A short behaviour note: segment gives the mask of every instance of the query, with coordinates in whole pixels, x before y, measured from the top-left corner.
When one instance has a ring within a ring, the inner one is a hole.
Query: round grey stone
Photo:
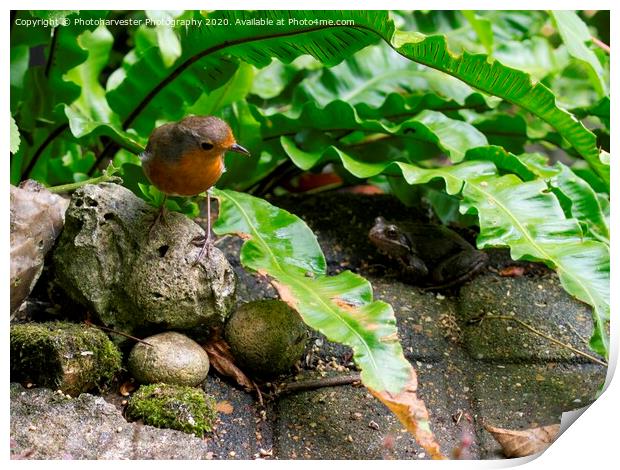
[[[182,334],[175,332],[166,332],[143,339],[149,344],[137,343],[129,354],[128,367],[130,372],[139,383],[163,383],[194,386],[199,384],[206,379],[210,367],[208,355],[199,344]]]

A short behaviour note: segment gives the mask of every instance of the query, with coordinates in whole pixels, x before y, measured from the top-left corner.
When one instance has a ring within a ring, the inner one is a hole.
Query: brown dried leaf
[[[119,391],[120,395],[125,396],[123,397],[129,396],[132,392],[136,390],[137,386],[136,385],[133,381],[132,382],[131,380],[123,382],[119,388]]]
[[[254,386],[251,380],[238,368],[234,362],[234,358],[230,352],[230,348],[224,339],[215,339],[204,345],[203,348],[208,354],[211,365],[215,368],[217,372],[225,376],[233,379],[240,385],[249,391],[254,389]]]
[[[426,450],[433,459],[445,459],[435,438],[430,428],[429,419],[429,414],[423,401],[417,397],[417,377],[415,372],[412,368],[410,378],[408,383],[400,393],[396,394],[391,393],[385,390],[379,392],[370,388],[367,389],[391,410],[414,437],[417,442]]]
[[[42,272],[44,259],[47,252],[52,247],[64,224],[64,214],[69,202],[58,195],[52,193],[33,180],[29,180],[22,183],[19,187],[10,186],[10,248],[11,252],[10,281],[10,298],[11,312],[15,311],[29,294]]]
[[[216,407],[215,407],[217,411],[226,414],[231,414],[234,410],[234,408],[230,402],[225,400],[216,403]]]
[[[541,452],[550,446],[558,436],[560,429],[559,424],[521,430],[512,430],[499,428],[484,424],[485,429],[492,434],[501,446],[506,457],[522,457]]]
[[[503,277],[519,277],[523,276],[525,272],[525,268],[523,266],[519,266],[513,265],[514,266],[509,266],[504,268],[499,271],[499,275]]]

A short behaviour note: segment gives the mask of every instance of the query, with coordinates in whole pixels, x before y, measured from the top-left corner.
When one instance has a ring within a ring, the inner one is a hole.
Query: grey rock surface
[[[68,398],[45,388],[27,390],[18,384],[11,384],[11,458],[49,459],[207,459],[212,457],[211,451],[203,440],[182,432],[166,429],[160,429],[136,423],[128,423],[117,408],[103,399],[89,394],[83,394],[76,398]]]
[[[196,386],[206,379],[209,369],[209,357],[202,347],[193,340],[178,332],[165,332],[143,339],[149,344],[137,343],[130,352],[127,364],[129,371],[138,382],[147,384],[160,382],[170,384]]]
[[[62,197],[49,191],[33,180],[27,180],[18,187],[10,185],[10,309],[13,313],[31,292],[43,269],[45,256],[51,248],[62,229],[64,221],[64,214],[69,202]]]
[[[98,185],[87,185],[75,191],[66,214],[66,223],[53,257],[58,282],[74,300],[88,307],[108,326],[128,333],[139,327],[144,331],[167,329],[187,329],[199,326],[214,326],[222,324],[234,303],[235,285],[235,273],[219,249],[213,248],[210,255],[194,265],[200,248],[191,243],[194,238],[205,235],[200,227],[181,214],[167,213],[165,219],[149,230],[157,212],[123,186],[105,183]]]

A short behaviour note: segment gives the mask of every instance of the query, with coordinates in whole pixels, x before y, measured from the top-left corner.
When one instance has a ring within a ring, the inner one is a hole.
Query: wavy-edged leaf
[[[398,31],[392,40],[392,46],[404,56],[454,76],[475,88],[502,98],[517,105],[539,117],[554,127],[586,160],[593,169],[609,184],[609,166],[601,163],[594,134],[588,130],[568,112],[558,107],[552,92],[541,83],[534,84],[526,73],[502,65],[499,61],[490,59],[485,54],[470,54],[466,52],[458,56],[449,51],[444,36],[425,36],[414,33],[406,33]]]
[[[19,130],[12,116],[10,116],[10,122],[9,120],[10,130],[9,132],[10,136],[10,153],[15,154],[19,150],[20,142],[20,137]]]
[[[333,101],[324,108],[319,108],[312,102],[303,107],[299,114],[265,116],[257,115],[262,122],[264,140],[278,136],[293,135],[303,130],[312,129],[323,131],[362,131],[366,133],[381,133],[405,138],[410,137],[418,141],[428,142],[436,145],[456,162],[463,160],[466,150],[488,144],[483,134],[470,124],[462,121],[452,119],[439,112],[428,110],[423,111],[416,116],[396,124],[391,124],[372,119],[363,119],[359,117],[355,108],[342,101]],[[304,159],[309,162],[299,167],[307,170],[312,167],[311,159]],[[323,151],[317,152],[314,160],[319,161]],[[292,142],[286,137],[281,137],[281,142]],[[295,159],[293,154],[289,153],[296,163],[302,159]],[[376,158],[383,158],[380,154]]]
[[[589,184],[577,175],[568,167],[559,161],[552,167],[547,166],[547,159],[542,156],[537,157],[529,155],[524,155],[519,158],[534,172],[540,177],[547,179],[550,186],[556,193],[560,192],[563,197],[559,202],[567,204],[562,206],[568,217],[573,217],[584,224],[584,235],[605,243],[609,246],[610,236],[609,226],[603,212],[600,201],[596,193]]]
[[[353,105],[362,104],[375,108],[380,107],[391,93],[397,93],[406,96],[412,94],[432,93],[445,100],[464,105],[468,98],[476,94],[483,99],[481,95],[460,80],[440,72],[426,68],[398,54],[385,43],[381,43],[372,47],[365,48],[336,66],[328,69],[324,69],[321,73],[307,78],[301,82],[297,91],[298,101],[302,97],[304,103],[310,99],[322,106],[336,100],[344,101]]]
[[[610,129],[610,98],[606,96],[596,103],[590,106],[581,108],[575,108],[571,110],[576,116],[580,117],[591,116],[595,116],[599,118],[603,123],[607,129]]]
[[[17,105],[21,99],[24,87],[24,77],[28,68],[29,60],[30,56],[29,47],[25,45],[17,45],[10,48],[10,90],[11,112],[15,113],[17,109]]]
[[[373,300],[372,288],[365,279],[348,271],[332,276],[326,276],[326,263],[315,236],[301,219],[258,198],[228,190],[215,190],[214,194],[220,201],[220,214],[214,229],[217,234],[233,233],[242,235],[246,240],[241,249],[241,261],[246,268],[270,276],[281,297],[295,309],[309,326],[325,334],[327,338],[353,347],[355,361],[361,369],[361,380],[374,395],[392,409],[432,457],[441,458],[441,452],[430,429],[426,407],[416,396],[417,386],[415,371],[404,357],[398,338],[395,318],[391,307],[386,303]]]
[[[146,10],[146,16],[156,24],[155,29],[157,39],[157,43],[162,57],[163,62],[166,67],[170,67],[181,55],[181,43],[173,28],[171,27],[170,22],[174,21],[183,11],[168,11],[156,10],[158,11]]]
[[[543,262],[557,271],[560,280],[567,292],[593,307],[595,330],[590,344],[596,352],[606,356],[608,352],[609,340],[606,331],[606,323],[609,319],[609,249],[606,244],[585,239],[577,219],[567,219],[556,197],[551,193],[543,180],[524,182],[512,174],[495,178],[481,178],[469,179],[463,190],[462,212],[475,209],[479,213],[480,231],[477,242],[479,248],[504,246],[510,247],[512,259],[523,259]]]
[[[161,116],[163,111],[170,119],[178,118],[187,105],[195,102],[203,91],[216,89],[228,80],[235,70],[238,58],[258,67],[267,66],[274,57],[287,64],[300,55],[309,54],[327,65],[334,65],[354,52],[378,40],[375,30],[390,37],[394,28],[386,12],[349,11],[311,12],[314,20],[353,20],[355,27],[327,25],[321,26],[307,24],[308,12],[300,11],[230,11],[215,11],[208,14],[211,24],[205,26],[203,17],[198,11],[193,19],[203,21],[200,27],[182,28],[178,30],[182,47],[182,56],[169,68],[165,67],[157,50],[152,48],[127,69],[124,80],[107,94],[111,107],[122,117],[125,128],[131,126],[138,130],[150,131],[154,122],[154,116]],[[264,20],[266,24],[257,29],[256,20]],[[279,19],[284,19],[284,25],[276,24]]]
[[[493,55],[497,59],[503,64],[530,74],[533,79],[540,80],[560,70],[563,64],[558,60],[556,51],[547,39],[537,36],[531,38],[514,41],[508,41],[499,45]]]
[[[483,54],[464,53],[457,57],[449,51],[445,36],[425,36],[419,33],[394,32],[394,26],[386,12],[351,11],[312,11],[312,19],[326,22],[308,26],[308,13],[301,11],[218,11],[208,15],[214,19],[236,27],[206,26],[179,30],[183,51],[182,55],[171,68],[165,68],[156,50],[149,50],[127,69],[125,79],[107,95],[111,106],[122,117],[124,129],[131,126],[140,131],[151,131],[155,116],[170,113],[167,117],[173,119],[180,117],[187,105],[193,103],[205,89],[212,90],[223,84],[235,71],[237,58],[263,68],[276,58],[286,63],[303,54],[309,54],[327,66],[333,66],[349,55],[381,38],[399,53],[407,58],[449,74],[477,89],[502,98],[524,108],[552,125],[588,162],[604,181],[609,182],[609,167],[600,162],[595,136],[570,114],[557,106],[552,92],[540,83],[533,84],[527,74],[507,67]],[[351,25],[329,26],[329,20],[352,20]],[[263,20],[265,25],[258,30],[254,25]],[[285,25],[279,25],[277,20],[284,20]],[[196,20],[205,19],[197,14]]]
[[[463,10],[462,13],[472,27],[481,43],[485,48],[487,54],[491,55],[493,52],[493,32],[492,25],[489,19],[480,16],[471,10]]]
[[[566,10],[550,11],[551,16],[554,20],[559,33],[571,56],[588,65],[588,75],[592,84],[601,96],[607,94],[607,86],[603,79],[604,75],[603,68],[599,60],[596,55],[586,44],[592,42],[592,38],[587,26],[574,11]]]
[[[122,147],[139,154],[143,149],[141,144],[135,138],[122,130],[119,118],[110,108],[105,97],[105,91],[99,83],[99,75],[108,62],[113,42],[113,36],[105,26],[100,26],[93,31],[86,31],[79,35],[77,39],[79,46],[89,54],[84,62],[71,69],[63,77],[80,87],[80,94],[77,99],[65,107],[65,111],[72,134],[78,138],[105,135],[111,138]]]
[[[241,63],[239,67],[232,77],[222,86],[209,93],[205,93],[191,106],[187,110],[187,114],[204,115],[217,115],[221,109],[235,102],[245,99],[251,89],[254,75],[254,70],[249,64]]]

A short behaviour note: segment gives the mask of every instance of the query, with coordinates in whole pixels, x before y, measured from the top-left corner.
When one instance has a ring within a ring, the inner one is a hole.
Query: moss
[[[29,323],[12,325],[10,331],[11,361],[11,379],[18,381],[30,380],[38,385],[60,389],[69,394],[75,395],[96,387],[100,388],[110,381],[121,369],[121,355],[116,347],[102,331],[84,325],[65,322],[47,322],[45,323]]]
[[[126,412],[130,419],[141,419],[144,423],[157,427],[175,429],[201,437],[207,432],[212,430],[217,414],[215,408],[215,400],[199,389],[186,386],[179,386],[160,383],[159,384],[143,385],[134,393],[129,402]]]

